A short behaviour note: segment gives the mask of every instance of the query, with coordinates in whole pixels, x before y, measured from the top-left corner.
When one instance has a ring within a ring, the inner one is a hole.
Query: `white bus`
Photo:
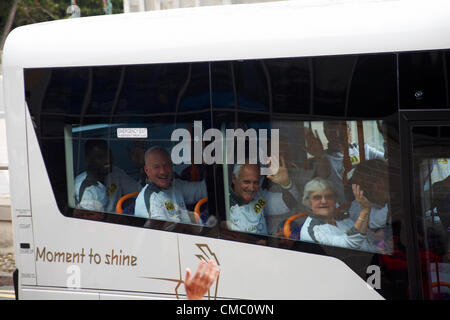
[[[450,216],[446,186],[450,166],[450,95],[450,3],[446,0],[421,1],[402,0],[394,1],[297,1],[191,8],[52,21],[13,29],[2,52],[10,179],[19,299],[186,299],[183,283],[185,267],[195,268],[200,259],[214,259],[222,271],[204,299],[448,299],[449,271],[448,232]],[[279,148],[280,170],[290,178],[282,183],[257,174],[253,180],[236,167],[228,144],[215,142],[231,129],[241,138],[234,146],[250,163],[252,144],[256,137],[260,151],[265,138]],[[151,160],[144,162],[144,151],[157,145],[172,155],[167,168],[154,180]],[[305,185],[318,175],[329,182],[323,189],[305,190]],[[351,191],[354,183],[362,187],[367,200]],[[134,200],[139,193],[146,203],[146,211]],[[189,141],[173,135],[176,129],[182,129]],[[201,190],[204,196],[190,197],[184,194]],[[243,149],[238,149],[240,140],[248,140]],[[316,209],[312,201],[327,203]],[[165,187],[155,180],[169,180]],[[207,152],[217,160],[206,160]],[[92,157],[92,145],[98,149]]]

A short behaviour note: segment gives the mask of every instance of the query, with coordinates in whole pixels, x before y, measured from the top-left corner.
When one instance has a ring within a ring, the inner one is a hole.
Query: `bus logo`
[[[213,260],[217,266],[221,266],[220,265],[219,261],[215,253],[211,250],[207,244],[195,244],[200,251],[200,253],[194,255],[200,260],[204,260],[206,261]],[[181,285],[184,284],[183,275],[181,268],[180,252],[178,252],[179,279],[172,278],[156,277],[140,277],[142,278],[167,281],[176,283],[174,290],[177,299],[179,299],[179,295],[178,291]],[[215,300],[217,297],[218,287],[219,285],[220,273],[216,280],[214,285],[208,290],[208,300]]]

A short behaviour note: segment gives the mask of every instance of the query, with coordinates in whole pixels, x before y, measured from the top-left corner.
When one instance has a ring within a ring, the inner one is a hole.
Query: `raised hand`
[[[267,178],[271,180],[271,181],[275,183],[280,184],[283,186],[288,186],[290,182],[289,174],[285,161],[283,157],[280,157],[280,167],[279,165],[278,170],[275,174],[272,175],[268,175]]]
[[[360,187],[360,186],[356,184],[352,184],[352,188],[355,199],[360,205],[362,209],[365,209],[370,211],[371,207],[371,204],[369,200],[364,196],[364,192]]]

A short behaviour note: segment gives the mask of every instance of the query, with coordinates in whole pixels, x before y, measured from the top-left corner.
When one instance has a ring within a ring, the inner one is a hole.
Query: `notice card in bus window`
[[[147,128],[117,128],[117,138],[146,138],[148,137],[147,132]]]

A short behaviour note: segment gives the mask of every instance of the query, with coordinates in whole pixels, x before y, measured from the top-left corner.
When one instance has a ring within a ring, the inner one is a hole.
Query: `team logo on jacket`
[[[170,211],[170,210],[174,210],[175,208],[175,207],[172,201],[165,201],[165,203],[166,209]]]
[[[259,214],[263,209],[266,203],[266,201],[262,198],[258,198],[257,202],[254,206],[254,210],[256,214]]]
[[[359,164],[360,160],[360,157],[355,155],[354,156],[350,156],[350,160],[353,165],[358,164]]]

